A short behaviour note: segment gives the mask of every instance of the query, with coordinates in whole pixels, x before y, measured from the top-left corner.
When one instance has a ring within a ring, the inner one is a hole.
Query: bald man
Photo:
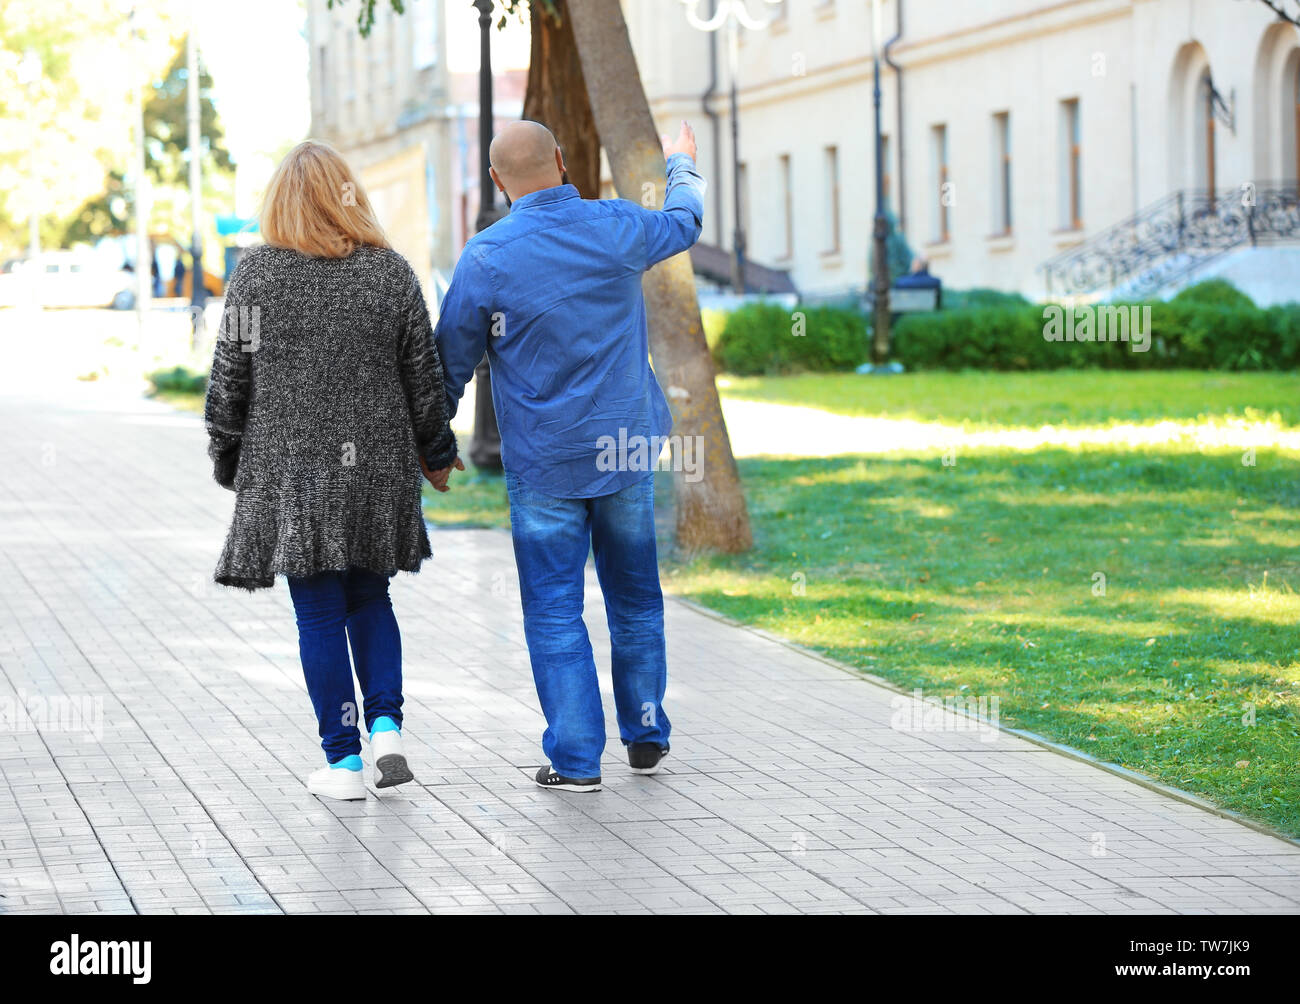
[[[567,181],[563,156],[551,132],[536,122],[519,121],[505,127],[490,146],[491,174],[511,213],[470,240],[461,254],[434,335],[445,370],[449,412],[454,416],[466,384],[486,350],[491,366],[493,399],[500,430],[526,636],[537,692],[547,724],[541,743],[548,762],[535,775],[541,787],[576,792],[599,791],[606,731],[596,667],[583,618],[585,565],[591,551],[608,613],[617,722],[632,772],[655,774],[669,748],[670,724],[662,706],[667,676],[662,597],[658,575],[653,504],[653,468],[671,427],[671,413],[650,365],[641,278],[652,265],[690,248],[700,237],[705,183],[695,168],[696,140],[687,122],[675,141],[663,140],[667,175],[662,212],[623,200],[584,200]],[[436,485],[445,488],[450,471],[427,472]]]

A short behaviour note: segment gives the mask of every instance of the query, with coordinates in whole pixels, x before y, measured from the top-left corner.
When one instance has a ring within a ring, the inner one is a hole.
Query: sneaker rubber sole
[[[375,782],[376,788],[386,788],[414,781],[414,776],[403,754],[389,754],[380,757],[376,760],[375,765],[378,776]]]

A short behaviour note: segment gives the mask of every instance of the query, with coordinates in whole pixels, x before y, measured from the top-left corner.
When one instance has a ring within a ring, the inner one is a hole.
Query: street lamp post
[[[132,169],[135,222],[136,256],[135,270],[136,286],[136,308],[138,322],[143,325],[151,294],[151,274],[152,254],[149,247],[148,228],[148,180],[146,176],[146,164],[144,134],[144,99],[141,85],[134,79],[132,88],[135,104],[135,143]],[[132,42],[131,53],[139,63],[143,36],[138,9],[131,7],[128,20]]]
[[[201,158],[200,69],[199,65],[197,4],[192,1],[190,25],[187,46],[187,119],[189,158],[189,182],[191,198],[191,250],[192,278],[191,294],[192,338],[196,350],[202,328],[200,313],[205,303],[206,293],[203,280],[201,222],[202,211],[201,192]]]
[[[712,16],[707,19],[701,17],[698,12],[699,0],[681,0],[687,7],[686,17],[692,27],[705,32],[716,32],[725,25],[727,30],[728,64],[730,87],[730,110],[732,141],[733,208],[734,218],[733,243],[733,286],[737,294],[744,294],[747,290],[745,278],[746,242],[743,224],[739,148],[738,96],[739,35],[741,27],[751,30],[762,30],[772,23],[774,15],[766,20],[757,19],[750,14],[745,0],[717,0]],[[763,0],[770,5],[780,4],[784,0]]]
[[[871,360],[876,368],[884,366],[888,359],[890,348],[890,281],[887,246],[889,226],[885,211],[881,79],[881,60],[884,41],[883,33],[882,0],[872,0],[873,98],[874,114],[875,170],[875,212],[873,229],[874,267],[874,315]]]
[[[493,0],[473,0],[473,5],[478,11],[480,34],[479,113],[480,203],[475,225],[476,232],[480,232],[502,217],[495,200],[495,186],[491,178],[489,150],[493,137],[493,84],[491,62],[491,30]],[[492,400],[490,366],[486,354],[475,369],[475,415],[470,451],[471,462],[479,469],[502,470],[500,434]]]

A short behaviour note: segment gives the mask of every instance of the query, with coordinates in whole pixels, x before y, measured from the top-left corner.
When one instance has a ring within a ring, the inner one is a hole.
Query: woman
[[[348,800],[366,797],[349,649],[364,699],[364,718],[380,788],[414,780],[401,746],[402,702],[400,638],[387,587],[396,570],[416,571],[431,551],[421,512],[421,470],[443,492],[451,467],[463,470],[447,417],[442,371],[420,285],[408,263],[390,247],[360,186],[339,154],[324,144],[304,142],[290,152],[271,178],[260,219],[266,245],[250,250],[230,279],[206,397],[205,416],[216,481],[237,493],[234,518],[214,577],[218,583],[253,590],[273,586],[275,574],[286,575],[297,621],[302,664],[327,763],[308,778],[308,790],[319,796]]]

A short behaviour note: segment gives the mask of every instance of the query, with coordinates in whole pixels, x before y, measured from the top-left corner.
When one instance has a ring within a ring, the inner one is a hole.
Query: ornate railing
[[[1300,241],[1300,201],[1295,183],[1254,183],[1214,193],[1202,189],[1174,192],[1130,218],[1103,231],[1039,266],[1046,275],[1048,297],[1080,296],[1121,288],[1125,296],[1140,299],[1235,248]]]

